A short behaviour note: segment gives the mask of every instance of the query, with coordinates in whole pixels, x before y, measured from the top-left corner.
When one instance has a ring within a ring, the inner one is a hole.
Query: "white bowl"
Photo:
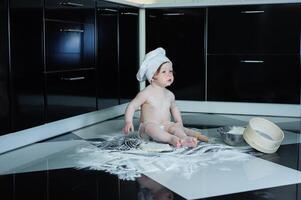
[[[252,147],[261,152],[268,153],[273,153],[277,151],[281,144],[284,138],[284,134],[283,132],[277,125],[270,121],[266,119],[258,117],[257,117],[250,119],[249,123],[244,131],[243,136],[246,142]]]

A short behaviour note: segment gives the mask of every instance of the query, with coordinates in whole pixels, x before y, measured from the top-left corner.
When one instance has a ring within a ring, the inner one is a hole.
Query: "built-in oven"
[[[45,46],[46,56],[46,71],[57,71],[75,69],[81,69],[94,67],[94,28],[92,24],[86,24],[79,22],[56,20],[58,19],[47,19],[45,24],[46,24]]]

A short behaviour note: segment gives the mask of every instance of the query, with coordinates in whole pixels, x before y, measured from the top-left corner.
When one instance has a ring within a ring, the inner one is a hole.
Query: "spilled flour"
[[[147,143],[147,142],[140,139],[137,135],[126,136],[119,134],[116,136],[104,137],[89,141],[92,145],[88,147],[82,147],[77,150],[78,161],[76,168],[85,169],[102,170],[116,175],[123,180],[134,180],[142,174],[147,173],[161,171],[168,171],[172,170],[179,171],[182,176],[189,178],[198,170],[201,168],[207,167],[213,164],[226,162],[229,161],[233,162],[234,161],[242,162],[249,159],[250,155],[246,153],[246,150],[241,150],[222,144],[214,144],[200,142],[196,148],[189,148],[185,147],[176,149],[163,147],[163,151],[146,151],[140,148],[140,145]],[[223,170],[231,170],[229,169],[220,169]]]

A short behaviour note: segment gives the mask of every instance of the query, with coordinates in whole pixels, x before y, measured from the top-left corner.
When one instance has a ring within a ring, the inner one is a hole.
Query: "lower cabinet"
[[[136,76],[139,66],[139,44],[138,37],[139,39],[138,30],[138,9],[134,8],[121,8],[119,16],[119,62],[120,84],[120,104],[126,103],[132,100],[137,94],[139,90],[139,85]]]
[[[66,72],[46,73],[46,102],[47,106],[46,113],[47,122],[49,122],[73,116],[97,110],[96,109],[96,91],[95,76],[96,74],[94,69],[89,70]]]
[[[207,76],[208,80],[208,100],[211,101],[248,102],[265,103],[275,103],[296,104],[300,104],[300,58],[296,55],[280,55],[258,56],[212,55],[208,57],[208,72]]]
[[[9,0],[9,23],[10,49],[9,47],[10,55],[10,68],[9,72],[10,82],[10,94],[12,131],[16,131],[36,126],[44,123],[44,108],[43,63],[43,50],[42,52],[43,37],[42,33],[43,29],[43,4],[41,0],[33,0],[26,4],[21,0]]]
[[[98,99],[98,109],[104,109],[109,107],[119,105],[119,73],[118,48],[118,7],[114,4],[110,4],[109,3],[110,7],[108,7],[107,2],[98,2],[98,8],[96,13],[97,29],[97,77]]]
[[[163,47],[166,51],[166,55],[173,63],[173,67],[175,80],[173,84],[171,85],[170,90],[174,92],[177,100],[190,100],[201,101],[205,100],[205,51],[204,53],[205,45],[205,20],[206,14],[205,9],[201,8],[190,8],[188,9],[149,9],[146,13],[146,48],[148,52],[159,47]]]
[[[98,1],[97,4],[96,16],[97,32],[97,72],[98,76],[97,80],[98,90],[98,109],[102,109],[128,102],[135,97],[139,90],[139,85],[136,76],[139,67],[138,32],[138,9],[128,6],[102,1]]]

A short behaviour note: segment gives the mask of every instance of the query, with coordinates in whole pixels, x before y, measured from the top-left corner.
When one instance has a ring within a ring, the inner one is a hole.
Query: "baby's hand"
[[[130,132],[134,131],[134,127],[132,122],[126,122],[125,127],[124,125],[123,131],[125,134],[129,134]]]

